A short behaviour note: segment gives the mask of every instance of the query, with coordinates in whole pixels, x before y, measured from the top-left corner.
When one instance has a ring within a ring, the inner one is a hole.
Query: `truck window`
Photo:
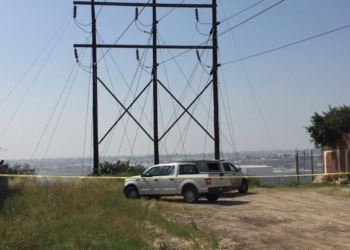
[[[195,174],[199,174],[198,169],[196,165],[180,165],[180,169],[179,174],[182,175]]]
[[[150,176],[148,177],[154,176],[158,176],[159,172],[159,168],[161,167],[154,167],[150,169],[145,173],[145,176]]]
[[[208,163],[208,171],[220,171],[219,166],[219,164],[217,163]]]
[[[229,164],[229,165],[232,170],[230,171],[234,171],[238,172],[238,170],[233,164]]]
[[[162,176],[167,176],[172,175],[174,174],[175,166],[163,166]]]
[[[232,171],[234,170],[230,168],[230,164],[228,163],[223,163],[224,169],[226,171]]]

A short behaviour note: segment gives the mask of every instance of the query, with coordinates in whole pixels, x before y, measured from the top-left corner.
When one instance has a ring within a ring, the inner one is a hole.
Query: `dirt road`
[[[204,213],[200,216],[191,216],[194,221],[200,226],[206,226],[216,232],[220,237],[219,249],[307,249],[350,249],[350,198],[338,197],[327,195],[317,190],[289,189],[285,190],[267,189],[260,190],[258,189],[247,195],[241,195],[235,192],[232,197],[219,199],[216,203],[208,203],[205,199],[201,199],[199,203],[194,205],[182,204],[190,209],[200,210],[209,212],[209,214]]]

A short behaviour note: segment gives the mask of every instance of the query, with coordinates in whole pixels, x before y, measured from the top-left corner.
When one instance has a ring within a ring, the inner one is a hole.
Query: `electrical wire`
[[[189,88],[191,88],[193,92],[197,95],[199,91],[198,90],[196,94],[196,92],[190,84],[194,76],[195,71],[196,72],[198,66],[201,63],[197,62],[195,67],[191,74],[190,79],[187,79],[187,78],[181,68],[178,64],[176,60],[174,59],[175,64],[176,64],[179,69],[179,70],[185,79],[186,79],[187,83],[185,88],[179,100],[181,102],[182,102]],[[159,37],[161,38],[164,44],[166,44],[163,39],[159,32],[158,33]],[[179,112],[177,110],[181,110],[182,109],[178,106],[177,107],[179,108],[173,112],[177,112],[175,113]],[[169,50],[168,50],[171,56],[172,54],[170,50]],[[206,109],[204,106],[204,105],[201,101],[202,106]],[[170,119],[170,120],[173,118],[173,114]],[[170,121],[169,123],[167,126],[167,127],[170,125]],[[209,41],[210,40],[206,41],[209,42]],[[203,51],[202,52],[203,54]]]
[[[270,135],[269,130],[266,123],[263,115],[259,104],[252,86],[248,73],[245,66],[244,62],[241,59],[242,66],[244,70],[246,78],[248,82],[254,98],[256,104],[261,118],[262,120],[266,131],[271,144],[274,151],[275,151],[275,149],[274,144]],[[233,35],[231,27],[229,30],[235,45],[237,51],[240,58],[241,58],[241,55],[236,42]],[[282,1],[274,5],[275,6],[285,0],[282,0]],[[223,8],[224,15],[226,16],[225,11]],[[228,22],[228,26],[230,27],[230,25]],[[274,6],[270,7],[271,8]]]
[[[131,26],[134,22],[134,18],[127,27],[117,39],[113,44],[114,45],[118,42]],[[108,48],[107,50],[97,62],[100,62],[103,58],[112,48]],[[139,16],[142,13],[146,6],[150,1],[151,0],[148,0],[148,1],[138,14]]]
[[[184,0],[180,2],[177,6],[173,8],[167,13],[158,20],[158,22],[159,22],[173,11],[181,4],[186,0]]]
[[[233,29],[238,27],[243,24],[267,11],[285,1],[286,0],[281,0],[281,1],[260,12],[242,22],[223,32],[217,35],[216,38],[228,32]],[[181,53],[166,60],[159,63],[160,64],[165,63],[174,59],[184,54],[185,54],[194,49],[196,49],[200,46],[208,42],[206,41],[194,46],[191,48]]]
[[[129,88],[129,90],[128,94],[125,98],[124,103],[125,103],[127,99],[129,94],[131,93],[135,96],[133,97],[137,96],[132,92],[131,87],[133,86],[128,85],[125,79],[125,78],[114,60],[111,56],[112,60],[121,74],[124,80]],[[142,56],[141,62],[146,59],[147,52],[145,55],[145,52],[149,51],[147,50],[145,50],[145,51],[143,55]],[[141,68],[142,69],[140,65],[139,66],[136,70],[133,80],[132,81],[132,85],[134,81],[139,68]],[[121,143],[118,151],[118,155],[119,155],[121,148],[122,143]],[[112,134],[110,138],[113,137],[115,130],[115,128],[114,127]],[[139,80],[137,87],[138,88],[140,82],[141,76],[141,74]],[[110,139],[108,143],[107,150],[109,147],[109,145],[111,141]],[[149,124],[151,124],[147,117],[146,115],[147,122],[148,120]],[[119,116],[121,113],[121,108],[119,111]],[[123,135],[122,142],[124,139],[124,133]],[[150,42],[150,38],[148,41],[148,45]],[[129,118],[129,117],[128,117],[127,122],[128,124]],[[140,107],[141,108],[142,108],[138,102],[137,102]],[[106,52],[105,54],[108,53],[110,52]],[[150,37],[151,39],[151,36]]]
[[[285,1],[286,0],[283,0],[279,1],[279,2],[256,14],[240,23],[221,33],[216,36],[218,37],[232,30],[249,21],[260,15],[269,10],[275,7]]]
[[[243,11],[237,12],[237,13],[232,15],[229,17],[224,17],[226,18],[221,21],[219,22],[222,23],[228,20],[229,19],[234,17],[244,12],[257,5],[265,1],[266,0],[262,0],[250,6],[245,9],[241,10]]]
[[[168,75],[165,65],[164,63],[163,66],[165,74],[168,87],[169,91],[171,91],[171,88]],[[174,110],[176,110],[175,105],[173,98],[169,97],[171,98],[172,105]],[[181,130],[179,125],[177,122],[178,132],[181,133]],[[162,50],[160,50],[161,57],[163,60],[163,55]],[[183,148],[184,148],[184,143],[181,137],[181,140]],[[160,42],[159,37],[157,37],[158,41],[159,44]],[[175,119],[177,119],[177,114],[175,114]],[[166,136],[164,144],[165,143],[166,143],[167,138]],[[163,129],[165,132],[165,128],[163,124]],[[166,104],[165,106],[167,106]],[[186,155],[185,156],[186,158]]]
[[[147,31],[140,29],[142,28],[139,28],[137,24],[137,20],[134,21],[136,22],[134,22],[136,27],[140,32],[145,33],[151,34],[152,33]]]
[[[137,20],[139,23],[145,27],[149,27],[153,25],[153,24],[146,25],[141,22],[142,21]]]
[[[74,21],[77,27],[86,33],[91,33],[91,31],[88,31],[81,27],[79,22],[75,19],[74,20]]]
[[[18,86],[29,72],[41,56],[52,41],[57,34],[58,34],[62,27],[66,22],[68,20],[72,13],[72,11],[70,11],[66,18],[64,20],[54,34],[49,41],[44,47],[42,51],[41,51],[34,61],[30,66],[23,76],[21,78],[18,83],[14,86],[10,92],[1,103],[0,106],[1,107],[11,95]]]
[[[321,34],[304,39],[282,46],[269,50],[262,52],[249,56],[235,60],[220,64],[223,65],[221,66],[225,65],[241,61],[248,59],[265,54],[278,50],[295,45],[300,43],[314,39],[331,33],[350,27],[350,25],[346,25],[346,26],[341,27]]]
[[[85,124],[84,141],[83,148],[82,171],[82,176],[83,174],[84,168],[85,154],[86,138],[87,131],[87,127],[89,112],[88,113],[89,109],[90,94],[91,84],[91,78],[89,74],[89,78],[88,93],[87,99],[86,114]],[[92,56],[91,58],[91,64],[92,62]],[[91,75],[91,72],[90,73]]]
[[[38,143],[32,156],[30,162],[31,162],[42,140],[54,114],[62,97],[65,90],[70,80],[75,69],[76,64],[75,64],[62,91],[51,115],[40,138]],[[40,166],[41,167],[48,151],[57,128],[63,112],[75,81],[78,71],[78,69],[77,69],[74,77],[73,78],[72,83],[69,90],[59,116],[52,134],[49,141],[48,146],[47,146],[43,157],[41,161]],[[82,54],[82,58],[84,57],[86,50],[84,50]],[[88,38],[85,43],[86,45],[89,41],[89,40]]]
[[[26,92],[20,103],[17,107],[14,113],[7,124],[4,130],[0,136],[0,140],[4,134],[15,116],[22,105],[27,96],[34,85],[42,70],[46,64],[48,60],[52,54],[58,43],[61,40],[62,36],[66,30],[70,22],[67,22],[66,26],[65,27],[58,38],[58,39],[51,50],[49,54],[46,58],[38,73],[37,74],[34,79],[30,86]]]
[[[198,22],[196,22],[196,29],[198,33],[204,36],[209,37],[210,35],[205,34],[201,32],[198,28]]]
[[[236,140],[234,131],[233,127],[233,123],[232,118],[231,111],[229,103],[228,95],[228,91],[226,87],[227,86],[224,75],[223,69],[224,68],[220,67],[221,68],[223,83],[225,96],[226,98],[226,103],[228,108],[229,119],[226,117],[229,129],[231,140],[233,147],[233,151],[236,152],[237,152]],[[218,53],[220,61],[221,61],[221,54],[219,50],[219,53]],[[222,97],[221,99],[224,99],[220,88],[220,92]],[[221,83],[220,86],[222,86]]]
[[[44,129],[33,153],[29,162],[29,164],[30,164],[35,155],[36,152],[43,138],[50,123],[56,110],[61,99],[68,84],[72,76],[76,66],[76,64],[74,64],[71,72],[63,88],[54,108]]]

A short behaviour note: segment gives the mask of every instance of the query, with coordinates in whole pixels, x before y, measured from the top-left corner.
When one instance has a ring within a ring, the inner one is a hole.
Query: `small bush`
[[[248,178],[248,185],[251,187],[260,187],[261,185],[260,180],[258,178],[252,177],[253,178]]]
[[[8,170],[9,175],[10,174],[21,175],[35,175],[35,172],[36,170],[30,167],[31,166],[27,163],[25,163],[22,167],[22,165],[17,163],[12,167],[10,166]]]
[[[100,164],[100,175],[109,176],[117,176],[126,175],[130,176],[135,175],[139,175],[145,171],[145,168],[141,165],[136,165],[134,166],[130,165],[129,161],[117,161],[116,163],[112,163],[107,161],[105,161]]]

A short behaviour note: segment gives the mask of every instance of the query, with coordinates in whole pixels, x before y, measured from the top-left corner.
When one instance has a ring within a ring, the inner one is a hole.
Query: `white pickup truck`
[[[230,180],[230,187],[225,189],[224,191],[228,191],[233,189],[237,189],[241,193],[247,193],[248,189],[248,181],[245,177],[244,179],[244,174],[242,173],[240,168],[238,168],[231,163],[229,162],[218,160],[187,160],[187,162],[191,162],[196,164],[198,167],[200,173],[224,173],[224,176]]]
[[[162,196],[182,195],[187,203],[196,203],[199,197],[205,196],[210,201],[216,201],[219,197],[231,184],[229,178],[220,178],[224,177],[224,173],[200,173],[196,164],[185,162],[183,163],[169,163],[159,164],[151,167],[139,176],[135,176],[125,179],[124,189],[124,193],[127,198],[138,198],[141,196],[158,199]]]

